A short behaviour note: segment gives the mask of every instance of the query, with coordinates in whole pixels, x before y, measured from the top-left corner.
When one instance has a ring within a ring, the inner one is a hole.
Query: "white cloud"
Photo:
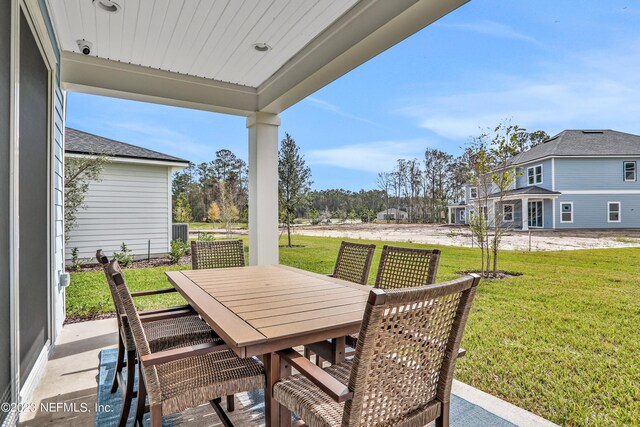
[[[380,141],[347,145],[325,149],[316,149],[308,151],[305,156],[307,161],[311,164],[317,164],[375,173],[382,171],[390,171],[395,165],[398,158],[422,158],[424,151],[429,144],[426,140],[417,139],[415,140]]]
[[[313,97],[309,97],[305,99],[305,101],[317,107],[336,114],[345,118],[359,121],[373,125],[378,127],[382,127],[380,124],[366,118],[358,116],[354,114],[346,112],[343,109],[336,105],[320,99]]]
[[[147,148],[186,159],[191,160],[202,158],[203,153],[208,153],[212,151],[212,147],[208,145],[195,142],[191,137],[170,128],[144,122],[117,122],[105,124],[107,128],[125,131],[127,136],[126,142],[138,145],[143,145]]]
[[[512,118],[513,122],[530,129],[543,129],[550,133],[573,128],[610,128],[630,132],[640,133],[640,72],[640,44],[630,43],[625,52],[590,52],[568,58],[561,63],[552,64],[532,77],[523,77],[508,75],[477,76],[478,88],[469,90],[452,90],[446,95],[425,97],[407,102],[410,106],[400,110],[402,114],[415,118],[418,125],[448,139],[462,140],[478,133],[478,128],[494,127],[501,119]]]
[[[478,22],[457,24],[439,23],[437,25],[445,28],[449,28],[459,30],[475,32],[475,33],[497,37],[524,41],[535,44],[540,44],[537,40],[532,37],[513,29],[511,26],[497,22],[484,20]]]

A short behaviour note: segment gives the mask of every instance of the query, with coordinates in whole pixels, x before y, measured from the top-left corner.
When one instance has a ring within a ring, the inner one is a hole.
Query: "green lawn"
[[[640,425],[640,273],[640,248],[534,253],[503,251],[501,269],[523,273],[520,277],[481,283],[467,327],[463,344],[469,353],[458,363],[456,378],[562,425],[575,426],[597,426]],[[72,273],[71,285],[67,291],[67,312],[71,315],[86,315],[111,311],[112,305],[102,272]],[[302,248],[281,248],[281,263],[322,273],[331,272],[341,239],[294,236],[294,243],[306,246]],[[478,249],[451,247],[439,247],[443,251],[438,276],[439,281],[454,278],[457,271],[478,268]],[[151,268],[143,270],[127,270],[125,274],[133,291],[168,286],[163,274],[168,268]],[[159,299],[148,299],[140,306],[144,308],[180,303],[179,298],[165,296]],[[372,242],[378,245],[371,278],[372,283],[383,242]],[[421,247],[401,242],[402,246]]]

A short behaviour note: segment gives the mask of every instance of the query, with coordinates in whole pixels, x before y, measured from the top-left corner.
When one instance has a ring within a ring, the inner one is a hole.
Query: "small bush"
[[[215,238],[213,234],[205,232],[199,232],[198,235],[198,240],[201,241],[211,241],[215,240]]]
[[[127,248],[125,242],[122,242],[120,252],[114,252],[113,256],[118,262],[121,266],[126,267],[130,266],[134,259],[134,255],[132,251]]]
[[[189,252],[190,248],[189,244],[178,239],[171,241],[171,247],[169,255],[169,258],[172,264],[178,264],[187,253]]]
[[[72,249],[71,254],[71,264],[69,268],[72,271],[77,271],[81,268],[82,262],[78,255],[79,249],[76,247]]]

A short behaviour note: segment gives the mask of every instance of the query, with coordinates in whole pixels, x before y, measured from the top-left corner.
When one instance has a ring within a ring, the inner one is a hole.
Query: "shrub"
[[[131,265],[134,259],[134,255],[132,251],[127,248],[125,242],[122,242],[120,252],[114,252],[113,256],[118,262],[118,263],[124,267],[127,267]]]
[[[82,262],[78,256],[79,249],[76,247],[72,249],[71,254],[71,264],[69,268],[72,271],[78,271],[81,267]]]
[[[169,258],[172,264],[178,264],[182,259],[188,252],[190,248],[189,244],[178,239],[171,241],[170,251]]]

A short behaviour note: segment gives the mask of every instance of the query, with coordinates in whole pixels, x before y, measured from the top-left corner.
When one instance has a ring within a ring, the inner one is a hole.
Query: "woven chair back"
[[[364,285],[366,285],[368,280],[370,268],[375,249],[375,245],[360,244],[343,241],[340,247],[333,274],[333,277]]]
[[[124,308],[122,304],[117,290],[116,285],[108,271],[109,262],[108,258],[101,249],[96,251],[96,258],[99,263],[103,266],[103,271],[104,271],[109,288],[117,317],[119,324],[122,324],[122,314],[124,314]]]
[[[424,426],[440,414],[441,405],[449,402],[455,364],[463,332],[479,280],[479,276],[468,276],[449,282],[415,288],[384,290],[372,289],[366,308],[354,358],[349,387],[354,393],[354,398],[345,404],[343,426],[352,427],[382,425]]]
[[[384,245],[375,284],[375,288],[388,289],[418,287],[435,283],[440,256],[440,251],[436,249],[420,249],[396,247]]]
[[[115,258],[107,265],[107,273],[115,284],[116,289],[126,315],[128,323],[132,333],[137,351],[139,356],[147,355],[151,353],[149,343],[133,300],[118,262]]]
[[[192,257],[192,269],[196,270],[201,269],[239,267],[245,267],[244,249],[242,240],[221,240],[217,241],[191,241]]]

